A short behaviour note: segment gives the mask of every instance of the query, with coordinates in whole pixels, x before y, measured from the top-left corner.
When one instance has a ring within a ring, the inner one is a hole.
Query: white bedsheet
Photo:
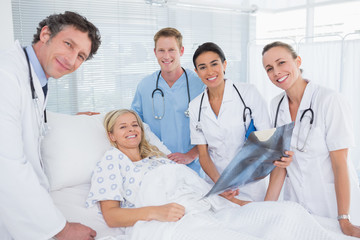
[[[288,202],[267,202],[253,203],[240,207],[216,195],[208,199],[201,199],[211,188],[206,182],[198,178],[192,170],[182,165],[165,165],[154,170],[147,174],[143,181],[141,189],[138,195],[138,206],[159,205],[171,202],[176,202],[186,207],[186,214],[179,222],[140,221],[131,228],[109,228],[106,224],[97,207],[85,208],[85,202],[89,189],[89,184],[79,185],[75,187],[65,188],[51,193],[55,203],[69,221],[80,222],[91,227],[97,231],[97,240],[187,240],[250,239],[303,240],[312,239],[316,240],[347,239],[355,239],[343,235],[336,220],[311,216],[299,204]]]
[[[345,239],[353,239],[342,234],[336,220],[311,216],[301,205],[291,202],[264,202],[252,203],[242,207],[235,205],[216,195],[205,200],[201,197],[206,194],[211,187],[203,180],[198,178],[193,171],[182,165],[166,165],[157,168],[146,175],[143,181],[136,206],[160,205],[171,202],[176,202],[185,206],[186,210],[185,216],[179,222],[140,221],[132,228],[127,229],[127,239],[138,240],[154,239],[159,240],[183,240],[240,239],[274,239],[278,240],[285,239],[299,240],[312,239],[316,240]]]

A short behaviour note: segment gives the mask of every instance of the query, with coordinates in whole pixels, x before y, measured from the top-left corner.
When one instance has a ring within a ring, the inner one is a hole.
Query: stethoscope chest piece
[[[189,117],[189,110],[187,109],[184,113],[186,117]]]
[[[196,126],[196,131],[201,132],[202,130],[202,128],[200,122],[198,122]]]

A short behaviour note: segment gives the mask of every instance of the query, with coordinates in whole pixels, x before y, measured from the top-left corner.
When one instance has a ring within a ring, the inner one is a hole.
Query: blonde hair
[[[146,158],[154,156],[161,157],[166,157],[166,155],[160,151],[157,147],[149,143],[146,139],[144,130],[144,126],[141,119],[135,111],[127,109],[121,109],[119,110],[115,110],[108,112],[105,116],[103,124],[107,133],[108,139],[111,144],[112,145],[117,148],[117,144],[113,141],[112,141],[110,137],[110,133],[113,133],[115,123],[116,123],[117,118],[127,113],[131,113],[132,114],[136,117],[138,125],[140,126],[141,132],[141,140],[139,146],[139,150],[141,158]]]
[[[160,37],[173,37],[176,39],[179,49],[181,49],[183,45],[182,46],[182,41],[183,37],[181,33],[176,29],[174,28],[168,27],[160,30],[155,34],[154,39],[155,47],[156,49],[156,46],[157,42]]]

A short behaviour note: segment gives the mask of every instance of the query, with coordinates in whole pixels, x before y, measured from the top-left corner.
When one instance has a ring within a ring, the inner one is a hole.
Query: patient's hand
[[[338,221],[341,227],[343,233],[346,235],[352,236],[360,238],[360,227],[358,226],[353,225],[348,219],[343,219]]]
[[[285,151],[285,154],[289,156],[290,157],[283,157],[279,160],[274,161],[274,165],[277,167],[284,168],[288,167],[292,161],[292,158],[294,154],[294,152],[290,151]]]
[[[173,161],[180,164],[188,164],[192,162],[193,160],[194,162],[194,158],[188,154],[187,153],[185,154],[177,152],[176,153],[172,153],[168,155],[167,154],[167,159],[168,158]]]
[[[175,203],[171,203],[163,205],[154,207],[154,211],[152,214],[153,216],[151,217],[152,219],[164,222],[174,222],[179,220],[183,217],[185,213],[185,209],[182,205]]]
[[[54,238],[57,240],[91,240],[95,239],[96,233],[94,230],[86,226],[79,223],[70,223],[66,222],[66,224],[62,231],[57,234]]]
[[[239,195],[239,189],[235,189],[237,190],[228,190],[220,194],[219,195],[229,200],[230,201],[239,205],[242,206],[248,203],[250,203],[250,201],[244,201],[236,198],[235,196]]]
[[[231,199],[238,195],[239,195],[239,189],[235,189],[237,190],[228,190],[220,194],[219,195],[231,201]]]

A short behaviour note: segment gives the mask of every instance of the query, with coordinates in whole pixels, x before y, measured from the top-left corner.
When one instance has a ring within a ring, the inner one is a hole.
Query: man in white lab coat
[[[33,45],[22,48],[17,40],[12,48],[0,54],[0,191],[0,240],[15,239],[27,240],[25,239],[44,240],[52,238],[69,240],[94,239],[96,232],[90,228],[78,223],[69,223],[55,206],[48,192],[49,184],[42,167],[40,148],[41,140],[45,133],[44,116],[44,111],[46,104],[47,82],[50,77],[59,78],[74,71],[85,61],[93,57],[101,44],[99,30],[85,18],[74,12],[66,12],[62,14],[54,14],[41,21],[34,36]]]

